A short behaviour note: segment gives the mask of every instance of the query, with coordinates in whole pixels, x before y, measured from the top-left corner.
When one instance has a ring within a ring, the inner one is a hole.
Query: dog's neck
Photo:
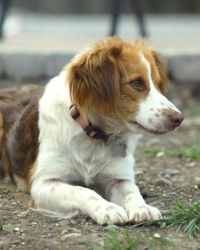
[[[98,128],[93,126],[90,122],[86,122],[83,116],[77,109],[74,104],[72,104],[69,109],[70,113],[72,117],[85,131],[88,136],[94,139],[99,139],[104,141],[108,141],[112,140],[113,136],[113,134],[108,134],[103,131],[102,130]]]

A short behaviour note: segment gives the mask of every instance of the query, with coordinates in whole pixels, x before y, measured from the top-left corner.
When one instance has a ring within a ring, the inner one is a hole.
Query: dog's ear
[[[70,64],[68,68],[68,80],[70,91],[71,97],[74,103],[81,112],[86,113],[93,108],[97,109],[104,114],[112,114],[115,110],[117,103],[119,99],[119,88],[120,90],[119,81],[118,58],[122,49],[122,44],[120,47],[120,43],[110,45],[103,43],[95,47],[85,52],[74,59]]]
[[[156,51],[152,51],[152,54],[153,56],[157,67],[161,78],[161,81],[159,85],[159,88],[162,94],[165,94],[167,85],[167,74],[165,65],[161,55]]]

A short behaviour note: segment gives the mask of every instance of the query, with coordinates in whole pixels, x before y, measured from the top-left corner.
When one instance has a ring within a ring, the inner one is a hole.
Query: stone
[[[165,156],[165,152],[161,151],[162,152],[158,152],[156,155],[156,157],[160,158],[161,157]]]
[[[50,232],[47,236],[47,238],[53,238],[55,236],[51,233]]]
[[[180,171],[176,169],[165,169],[163,173],[166,175],[174,176],[175,175],[179,175],[180,173]]]
[[[168,180],[164,178],[160,177],[160,178],[155,180],[154,183],[156,185],[163,186],[167,186],[171,187],[172,185],[172,183]]]
[[[15,227],[17,228],[14,228],[14,232],[18,232],[20,228],[19,227]]]
[[[60,240],[63,241],[67,240],[71,238],[77,238],[82,236],[82,234],[78,233],[72,233],[70,234],[66,234],[61,237]]]
[[[155,238],[160,238],[161,237],[160,234],[156,233],[154,235]]]
[[[61,233],[61,235],[65,235],[66,234],[70,232],[67,230],[63,230]]]
[[[28,209],[27,211],[19,212],[21,213],[17,214],[18,217],[23,218],[27,217],[28,213]]]
[[[200,177],[196,177],[195,181],[195,185],[199,188],[200,188]]]

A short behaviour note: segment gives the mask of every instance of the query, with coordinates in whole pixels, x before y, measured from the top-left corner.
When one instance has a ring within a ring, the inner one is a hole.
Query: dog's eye
[[[134,80],[129,82],[129,83],[131,86],[133,88],[139,91],[143,91],[145,87],[143,82],[142,79],[138,79]]]

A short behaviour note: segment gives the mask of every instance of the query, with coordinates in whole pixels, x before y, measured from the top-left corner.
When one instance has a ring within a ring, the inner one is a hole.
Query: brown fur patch
[[[26,107],[34,98],[39,97],[42,95],[44,88],[43,86],[31,85],[26,85],[28,86],[23,86],[10,88],[0,89],[0,114],[2,114],[3,118],[3,135],[0,141],[0,163],[6,175],[9,175],[13,181],[14,183],[14,180],[11,166],[10,161],[10,157],[9,155],[7,141],[9,137],[9,133],[14,124],[15,123],[16,123]]]
[[[69,74],[68,76],[71,95],[74,102],[78,109],[82,111],[83,113],[87,113],[91,108],[91,106],[98,108],[101,112],[105,114],[109,113],[110,114],[115,111],[115,107],[119,98],[119,73],[116,66],[115,57],[118,57],[122,49],[122,44],[120,39],[117,44],[107,44],[107,46],[102,42],[96,43],[91,51],[86,52],[83,56],[82,54],[79,59],[75,59],[70,65],[69,70]]]
[[[25,178],[26,183],[28,186],[30,188],[32,180],[32,177],[35,171],[36,167],[36,165],[34,161],[33,165],[29,166],[31,167],[27,166],[27,168],[28,170],[29,168],[28,173],[26,176],[26,180]]]
[[[38,141],[39,132],[38,125],[38,101],[36,100],[31,103],[26,108],[19,119],[14,125],[11,130],[8,137],[8,147],[10,163],[10,169],[12,173],[17,175],[25,180],[27,184],[29,184],[30,178],[30,173],[32,168],[34,168],[34,162],[36,161],[39,143],[38,145]]]
[[[128,121],[132,120],[132,117],[137,114],[139,104],[148,94],[150,88],[149,84],[148,73],[146,66],[141,59],[141,53],[148,61],[151,68],[153,82],[155,86],[161,93],[165,93],[166,81],[166,71],[161,57],[159,53],[155,51],[150,47],[141,39],[137,40],[133,43],[127,43],[116,37],[111,37],[103,41],[97,42],[89,49],[80,54],[64,69],[68,75],[67,82],[69,83],[70,93],[75,104],[82,114],[86,115],[93,110],[97,110],[104,115],[111,117],[120,117],[123,121]],[[135,88],[133,84],[135,80],[139,80],[143,85],[140,89]]]
[[[31,208],[35,207],[35,203],[33,199],[31,199],[28,203],[28,207]]]

